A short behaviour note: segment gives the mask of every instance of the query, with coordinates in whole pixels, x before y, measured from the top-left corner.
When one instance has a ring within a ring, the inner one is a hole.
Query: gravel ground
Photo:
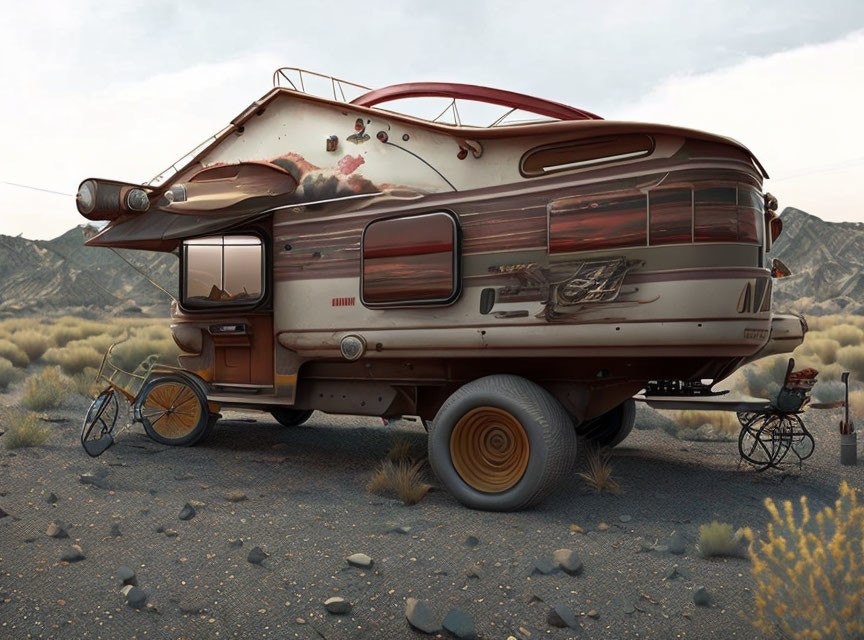
[[[811,411],[807,419],[817,441],[816,453],[803,467],[760,474],[738,468],[735,442],[682,442],[660,431],[635,431],[613,455],[614,474],[624,490],[620,495],[592,494],[576,475],[537,509],[516,513],[487,513],[464,509],[436,484],[423,502],[413,507],[366,491],[366,480],[398,435],[426,447],[421,424],[402,421],[383,427],[378,420],[315,414],[306,427],[284,428],[264,414],[228,413],[207,442],[194,448],[170,448],[148,441],[139,425],[130,429],[99,459],[89,459],[77,443],[78,421],[87,406],[82,397],[48,416],[57,430],[46,445],[10,452],[0,448],[0,510],[0,572],[0,638],[429,638],[410,627],[404,614],[408,597],[426,601],[437,624],[452,607],[471,615],[480,638],[760,638],[746,619],[754,601],[747,559],[702,559],[693,550],[700,524],[716,520],[763,531],[768,517],[762,502],[809,496],[813,509],[833,501],[842,478],[863,487],[864,467],[839,466],[838,411]],[[560,547],[576,550],[585,566],[581,575],[536,572]],[[118,570],[122,565],[131,568],[149,604],[139,610],[126,605]],[[555,628],[546,620],[550,610],[564,604],[578,621],[579,630]],[[666,544],[675,531],[684,536],[685,553],[643,549],[643,545]],[[329,614],[322,603],[337,595],[353,605],[348,614]],[[345,558],[359,552],[372,558],[372,568],[350,566]],[[707,588],[711,606],[695,607],[693,595],[699,585]],[[66,527],[68,538],[51,538],[45,533],[56,519]],[[257,565],[246,559],[256,546],[268,555]],[[60,561],[77,544],[84,560]],[[186,521],[178,517],[188,502],[196,514]],[[90,472],[95,484],[82,484],[81,475]],[[666,578],[676,564],[679,576]]]

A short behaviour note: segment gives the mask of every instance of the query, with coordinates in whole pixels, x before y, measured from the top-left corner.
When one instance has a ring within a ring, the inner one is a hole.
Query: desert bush
[[[806,316],[807,323],[811,331],[826,331],[835,326],[843,324],[852,325],[864,330],[864,316],[844,315],[838,315],[817,316]]]
[[[51,336],[55,344],[59,347],[63,347],[68,343],[74,340],[79,340],[83,338],[83,333],[77,325],[67,324],[61,324],[52,328],[51,332]]]
[[[828,404],[843,401],[845,398],[845,385],[838,380],[822,381],[822,376],[820,371],[819,381],[812,390],[811,395],[813,402],[818,403],[823,403]]]
[[[18,380],[22,374],[10,361],[4,358],[0,357],[0,389],[4,389],[8,387],[8,385]]]
[[[854,421],[857,429],[864,427],[864,405],[864,390],[857,390],[855,391],[850,391],[849,398],[849,405],[850,419]]]
[[[46,367],[41,373],[32,375],[27,379],[24,394],[21,403],[24,407],[36,411],[42,411],[59,407],[67,397],[69,390],[69,381],[61,375],[59,367]]]
[[[841,347],[854,346],[861,344],[864,333],[861,328],[848,323],[834,326],[824,331],[825,336],[838,342]]]
[[[702,558],[716,557],[746,557],[746,529],[740,529],[734,532],[731,524],[714,521],[712,523],[701,525],[696,550]]]
[[[706,436],[710,437],[715,435],[724,436],[737,436],[741,428],[735,412],[722,411],[684,410],[675,412],[673,418],[681,428],[701,431]]]
[[[49,336],[40,331],[32,329],[28,329],[15,332],[10,338],[10,341],[20,348],[27,356],[30,362],[38,360],[53,344]]]
[[[404,504],[411,505],[418,503],[428,492],[431,486],[424,482],[422,470],[424,461],[411,461],[403,460],[396,462],[389,460],[381,461],[367,484],[368,491],[387,491],[395,493]]]
[[[29,329],[31,329],[40,323],[38,318],[23,317],[19,318],[8,318],[0,322],[0,331],[1,331],[7,334],[12,334],[18,331]]]
[[[19,410],[12,412],[8,418],[9,425],[1,440],[6,449],[14,449],[39,445],[44,443],[50,437],[50,430],[39,418],[36,414]]]
[[[828,338],[815,337],[811,339],[809,334],[807,334],[803,343],[795,350],[795,355],[815,356],[824,364],[833,364],[836,360],[837,352],[840,347],[840,343],[836,340]]]
[[[59,365],[64,373],[71,375],[81,373],[86,367],[98,367],[102,359],[102,353],[87,345],[72,346],[72,342],[67,347],[49,349],[44,356],[44,360],[49,363]]]
[[[74,392],[89,398],[95,397],[104,385],[99,383],[96,379],[97,369],[92,367],[85,367],[83,371],[70,377],[70,389]]]
[[[587,457],[588,470],[577,474],[584,479],[587,485],[599,493],[619,493],[621,490],[620,485],[612,478],[613,468],[611,462],[611,452],[607,449],[594,447],[589,450]]]
[[[0,339],[0,356],[11,362],[15,366],[21,368],[26,368],[29,364],[30,360],[25,352],[17,345],[9,339]]]
[[[402,460],[413,462],[422,459],[424,455],[415,451],[414,442],[410,439],[403,436],[395,438],[388,451],[387,455],[387,459],[394,462],[404,461]]]
[[[837,360],[838,364],[850,372],[852,376],[860,380],[864,380],[864,345],[860,346],[853,346],[845,347],[838,351]]]
[[[855,491],[844,481],[839,488],[840,495],[833,508],[827,507],[811,518],[806,497],[800,499],[800,517],[796,517],[792,502],[784,501],[781,511],[769,497],[764,503],[772,518],[767,527],[767,541],[756,540],[750,532],[749,554],[753,563],[752,572],[756,580],[754,625],[765,634],[779,633],[782,637],[797,640],[821,638],[848,639],[864,637],[864,563],[860,560],[864,543],[864,506],[860,505]]]
[[[159,356],[159,361],[169,364],[176,363],[176,358],[181,353],[172,338],[168,337],[152,340],[146,337],[136,336],[118,344],[112,353],[112,361],[118,366],[129,371],[133,370],[144,360],[149,356],[155,354]]]

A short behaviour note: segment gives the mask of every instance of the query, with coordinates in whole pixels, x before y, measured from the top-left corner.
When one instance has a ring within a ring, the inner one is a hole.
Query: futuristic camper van
[[[207,435],[221,406],[263,410],[287,426],[302,424],[313,411],[388,417],[417,414],[429,425],[429,461],[444,486],[467,506],[497,510],[519,509],[541,500],[571,470],[578,435],[606,447],[621,442],[633,426],[635,393],[712,396],[706,378],[718,383],[748,360],[795,349],[807,328],[798,316],[772,314],[772,270],[765,253],[781,229],[774,199],[762,193],[763,168],[748,149],[730,138],[669,126],[611,121],[570,106],[512,92],[464,84],[412,83],[373,89],[287,67],[276,71],[274,88],[242,112],[227,127],[151,182],[141,185],[98,179],[83,181],[76,200],[82,216],[108,223],[87,245],[177,253],[180,264],[180,296],[173,309],[172,333],[182,352],[179,369],[152,373],[135,399],[134,413],[152,438],[167,444],[192,445]],[[502,115],[486,127],[462,123],[459,104],[480,103],[502,109]],[[394,110],[414,99],[446,98],[443,117],[424,119]],[[323,98],[305,90],[312,79],[326,82],[333,94]]]

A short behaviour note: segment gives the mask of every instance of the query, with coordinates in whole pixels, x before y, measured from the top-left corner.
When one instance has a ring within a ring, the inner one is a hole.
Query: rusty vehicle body
[[[180,260],[180,297],[173,310],[172,334],[183,352],[179,363],[206,399],[205,411],[229,406],[269,411],[286,424],[300,423],[313,411],[388,417],[414,414],[430,422],[430,462],[449,490],[470,507],[513,510],[538,501],[568,471],[578,433],[601,444],[617,445],[632,425],[632,397],[651,381],[720,381],[749,360],[795,349],[807,328],[799,317],[772,313],[772,270],[766,254],[781,225],[761,190],[765,171],[747,148],[729,138],[671,126],[609,121],[580,109],[507,91],[447,83],[411,83],[372,91],[331,77],[332,98],[305,92],[303,71],[284,69],[275,74],[279,85],[247,108],[221,132],[147,185],[89,178],[79,188],[78,209],[87,219],[108,222],[87,245],[175,252]],[[503,116],[490,126],[462,125],[456,101],[478,102],[541,118],[541,122],[511,123]],[[455,123],[418,118],[377,105],[433,96],[450,100]],[[189,445],[180,433],[162,440]],[[348,102],[345,87],[361,94]]]

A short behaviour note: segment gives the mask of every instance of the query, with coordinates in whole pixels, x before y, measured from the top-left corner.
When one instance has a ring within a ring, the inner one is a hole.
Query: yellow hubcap
[[[528,464],[530,449],[527,434],[519,421],[507,411],[495,407],[483,406],[469,411],[456,423],[450,438],[450,456],[456,471],[464,481],[476,490],[491,493],[503,492],[516,485],[523,476]]]
[[[187,436],[195,427],[198,423],[201,415],[201,407],[197,397],[191,388],[184,384],[173,382],[167,382],[153,387],[146,397],[141,411],[142,417],[146,418],[154,430],[164,438],[177,439]]]

